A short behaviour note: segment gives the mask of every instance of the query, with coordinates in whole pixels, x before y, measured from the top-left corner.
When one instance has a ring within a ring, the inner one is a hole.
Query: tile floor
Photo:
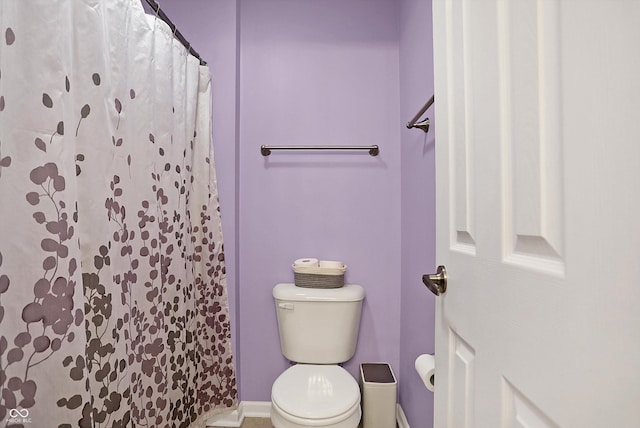
[[[241,426],[241,428],[273,428],[273,426],[269,418],[245,418]]]

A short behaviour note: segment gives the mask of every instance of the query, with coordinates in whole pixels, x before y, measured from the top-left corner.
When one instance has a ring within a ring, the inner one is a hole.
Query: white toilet
[[[300,428],[305,427],[328,428],[356,428],[361,418],[360,395],[359,385],[352,375],[337,364],[347,361],[354,355],[358,334],[362,304],[365,294],[363,288],[357,285],[346,285],[340,288],[326,289],[297,287],[293,284],[277,284],[273,290],[276,308],[282,353],[287,359],[298,364],[289,368],[276,379],[272,387],[271,421],[275,428]]]

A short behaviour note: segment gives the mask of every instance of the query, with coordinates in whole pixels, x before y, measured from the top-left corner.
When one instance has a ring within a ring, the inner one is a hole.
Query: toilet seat
[[[357,403],[347,412],[341,415],[332,418],[322,419],[306,419],[297,417],[286,412],[279,408],[276,404],[272,402],[271,407],[271,420],[274,427],[279,428],[305,428],[309,427],[320,428],[354,428],[358,427],[362,416],[359,403]]]
[[[333,426],[349,419],[356,419],[355,427],[360,417],[360,393],[358,384],[352,376],[342,367],[335,365],[298,364],[289,368],[278,377],[272,386],[272,403],[273,409],[279,416],[295,425],[304,426]]]

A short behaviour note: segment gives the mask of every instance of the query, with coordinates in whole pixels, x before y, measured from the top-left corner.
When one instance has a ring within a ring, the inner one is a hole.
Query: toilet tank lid
[[[348,284],[338,288],[328,288],[324,289],[318,288],[311,288],[299,287],[292,283],[279,283],[273,289],[273,295],[275,299],[286,301],[334,301],[338,302],[357,301],[362,301],[365,296],[364,288],[359,285],[353,284]]]

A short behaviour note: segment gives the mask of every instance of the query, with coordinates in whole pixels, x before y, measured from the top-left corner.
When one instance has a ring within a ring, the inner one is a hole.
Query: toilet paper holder
[[[423,382],[426,388],[430,391],[434,392],[435,388],[435,359],[434,355],[430,354],[421,354],[416,358],[415,363],[415,368],[420,378]]]

